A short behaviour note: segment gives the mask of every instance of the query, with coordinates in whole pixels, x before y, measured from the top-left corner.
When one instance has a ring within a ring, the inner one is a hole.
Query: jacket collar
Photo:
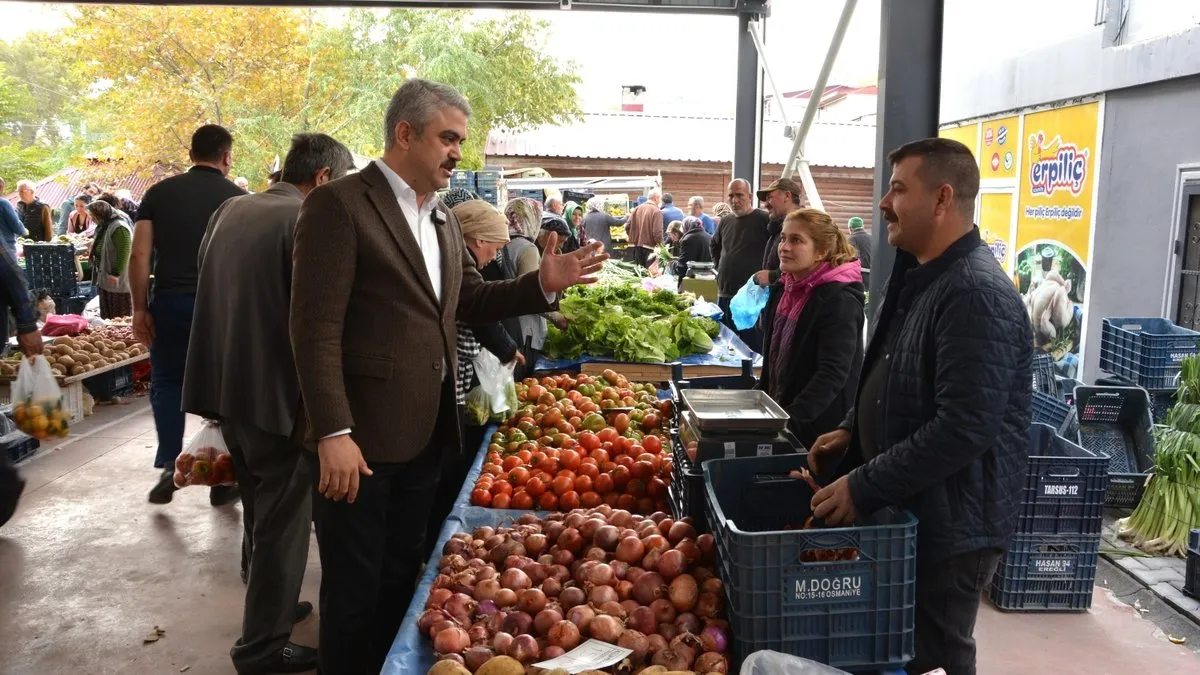
[[[442,307],[444,303],[439,303],[431,282],[420,247],[398,201],[398,197],[387,177],[374,161],[357,174],[367,186],[367,196],[376,209],[380,217],[430,299],[436,306]],[[446,280],[452,261],[448,260],[448,244],[446,228],[438,226],[439,216],[444,224],[445,216],[438,213],[436,205],[432,216],[438,236],[439,249],[442,261],[443,289],[447,288]]]
[[[971,251],[983,245],[978,227],[974,227],[952,244],[938,257],[921,266],[912,254],[902,250],[897,250],[892,279],[901,283],[907,293],[915,294],[926,288],[957,261],[969,255]]]
[[[304,197],[299,188],[292,184],[280,181],[274,184],[267,189],[264,193],[277,195],[302,200]]]

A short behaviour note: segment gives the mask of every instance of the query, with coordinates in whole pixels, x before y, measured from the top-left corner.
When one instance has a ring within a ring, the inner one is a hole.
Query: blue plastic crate
[[[811,491],[804,482],[786,478],[787,472],[805,466],[806,457],[800,454],[711,460],[703,464],[709,524],[714,533],[725,587],[736,661],[757,650],[769,649],[808,658],[846,670],[878,669],[910,661],[914,653],[917,519],[910,513],[891,508],[863,517],[855,527],[800,530],[810,513]],[[821,551],[856,549],[856,560],[817,561]]]
[[[1031,410],[1032,414],[1031,422],[1035,425],[1047,425],[1051,427],[1058,433],[1069,433],[1073,436],[1074,428],[1074,421],[1073,408],[1055,395],[1035,390],[1032,394]]]
[[[23,460],[35,453],[40,446],[40,442],[36,439],[16,429],[0,437],[0,447],[7,456],[9,461],[14,464]]]
[[[1032,387],[1035,392],[1041,392],[1057,398],[1059,394],[1058,383],[1054,373],[1054,359],[1051,354],[1043,352],[1033,354],[1032,365]]]
[[[509,199],[523,198],[530,199],[539,203],[540,204],[544,202],[545,196],[544,190],[540,189],[533,190],[531,189],[509,189]]]
[[[84,386],[96,401],[108,401],[131,392],[133,383],[132,366],[125,365],[82,380]]]
[[[1105,502],[1107,506],[1122,508],[1134,508],[1141,499],[1148,471],[1152,468],[1154,460],[1154,442],[1150,400],[1145,390],[1137,387],[1081,386],[1075,389],[1075,406],[1078,423],[1079,445],[1087,449],[1104,453],[1109,457],[1109,479]]]
[[[1101,370],[1127,378],[1137,385],[1153,390],[1175,389],[1175,377],[1179,374],[1183,358],[1200,353],[1200,333],[1176,325],[1166,319],[1152,317],[1148,318],[1104,318],[1102,325],[1100,361]]]
[[[484,169],[475,172],[475,188],[482,189],[489,187],[494,188],[498,185],[502,175],[501,171]]]
[[[1193,598],[1200,599],[1200,529],[1192,529],[1189,533],[1189,545],[1186,556],[1185,580],[1183,588],[1184,593]]]
[[[1015,535],[1008,551],[999,564],[989,589],[989,597],[996,608],[1007,611],[1036,612],[1043,611],[1085,611],[1091,607],[1101,537],[1098,533],[1091,535]]]
[[[449,185],[452,188],[461,188],[471,190],[475,190],[475,172],[468,170],[454,170],[451,174]]]
[[[1029,428],[1029,458],[1017,527],[1017,533],[1042,534],[1091,535],[1100,533],[1108,479],[1108,456],[1086,449],[1059,435],[1049,425],[1035,424]]]
[[[75,268],[75,250],[73,244],[41,243],[31,243],[24,246],[25,271],[30,289],[37,291],[43,291],[53,296],[70,296],[75,294],[77,284]]]

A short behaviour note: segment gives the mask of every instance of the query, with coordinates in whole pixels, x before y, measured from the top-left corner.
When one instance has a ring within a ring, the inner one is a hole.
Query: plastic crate
[[[1041,392],[1057,398],[1059,394],[1058,383],[1054,373],[1054,360],[1052,354],[1042,352],[1033,354],[1032,365],[1032,387],[1035,392]]]
[[[1105,372],[1123,376],[1140,386],[1153,390],[1175,389],[1175,376],[1180,372],[1182,358],[1200,353],[1200,333],[1178,326],[1163,318],[1103,318],[1101,337],[1100,368]]]
[[[736,662],[754,651],[769,649],[816,660],[841,669],[876,669],[908,662],[914,654],[917,520],[911,513],[889,508],[862,518],[855,527],[806,530],[785,528],[802,526],[808,517],[811,491],[805,482],[786,478],[787,472],[805,466],[805,455],[710,460],[704,466],[708,521],[714,533],[726,595]],[[857,560],[811,562],[811,554],[825,549],[857,549]]]
[[[669,389],[675,413],[673,422],[678,425],[678,413],[682,408],[682,402],[680,394],[680,389],[752,389],[757,385],[758,379],[754,374],[753,361],[744,358],[741,363],[741,373],[737,375],[704,377],[685,379],[683,373],[683,365],[678,363],[672,365],[672,374]]]
[[[497,170],[493,170],[483,169],[475,172],[474,176],[475,182],[475,186],[478,190],[489,189],[496,189],[502,176],[501,172]]]
[[[796,436],[788,428],[778,432],[770,431],[761,434],[745,433],[721,433],[701,432],[691,420],[689,412],[685,410],[679,413],[678,432],[681,445],[685,448],[692,442],[696,443],[696,462],[701,463],[713,459],[725,459],[737,457],[750,457],[797,453],[806,450]]]
[[[534,200],[540,204],[544,202],[545,197],[544,190],[540,189],[533,190],[529,189],[509,189],[509,199],[524,198]]]
[[[1017,533],[1044,534],[1091,535],[1100,533],[1108,479],[1108,457],[1101,453],[1086,449],[1059,435],[1048,425],[1034,424],[1029,429],[1029,457],[1017,526]]]
[[[460,188],[474,191],[475,187],[475,172],[468,170],[454,170],[451,174],[449,185],[452,188]]]
[[[1191,529],[1189,535],[1189,545],[1186,556],[1185,578],[1183,592],[1192,598],[1200,599],[1200,529]]]
[[[18,430],[14,430],[0,437],[0,446],[7,455],[10,462],[15,464],[35,453],[40,446],[40,441]]]
[[[1069,405],[1073,406],[1074,402],[1074,389],[1084,383],[1076,379],[1057,377],[1061,401],[1062,400]]]
[[[131,366],[125,365],[82,380],[84,386],[96,401],[108,401],[120,396],[126,395],[132,391],[133,379]]]
[[[75,269],[75,250],[73,244],[31,243],[24,246],[25,270],[30,289],[42,290],[53,296],[62,296],[69,297],[74,295],[77,283]]]
[[[1076,388],[1075,403],[1079,427],[1078,435],[1079,445],[1087,449],[1104,453],[1109,457],[1109,479],[1105,504],[1112,507],[1133,508],[1141,500],[1147,473],[1154,464],[1154,442],[1150,401],[1145,389],[1134,387],[1081,386]]]
[[[989,589],[989,596],[993,604],[1000,610],[1029,612],[1048,611],[1086,611],[1091,606],[1099,552],[1100,538],[1099,533],[1091,535],[1015,535],[1008,551],[999,563]]]
[[[1031,407],[1032,413],[1032,425],[1047,425],[1053,428],[1057,433],[1075,435],[1075,423],[1074,408],[1054,395],[1038,391],[1033,391]]]
[[[677,434],[672,434],[673,459],[672,480],[669,489],[673,510],[673,516],[677,519],[690,515],[698,532],[704,533],[709,531],[704,494],[704,478],[702,468],[693,466],[686,454]]]

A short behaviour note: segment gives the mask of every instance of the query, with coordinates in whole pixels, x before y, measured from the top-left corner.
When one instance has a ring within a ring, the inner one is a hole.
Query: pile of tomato
[[[632,384],[615,372],[607,369],[600,378],[564,375],[526,380],[516,386],[521,408],[491,437],[482,472],[471,493],[471,505],[504,509],[567,511],[577,508],[592,508],[603,504],[645,515],[669,510],[667,490],[672,472],[672,461],[663,420],[669,419],[671,402],[658,400],[653,385]],[[611,410],[626,407],[628,412]]]

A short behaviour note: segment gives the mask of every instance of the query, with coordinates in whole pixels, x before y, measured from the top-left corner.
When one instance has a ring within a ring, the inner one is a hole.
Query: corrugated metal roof
[[[178,172],[159,165],[150,171],[139,171],[124,175],[113,177],[113,166],[69,167],[35,183],[35,195],[43,202],[54,208],[82,193],[85,185],[89,182],[96,182],[106,189],[112,185],[117,189],[129,189],[134,202],[140,202],[144,193],[149,187],[165,177],[172,175]],[[10,177],[5,186],[14,190],[4,197],[15,205],[17,200],[16,188],[17,180]]]
[[[733,162],[734,118],[688,117],[617,114],[585,114],[581,121],[560,126],[546,125],[523,131],[501,129],[490,132],[485,149],[486,157],[522,156],[539,157],[564,157],[676,161]],[[876,138],[875,125],[816,122],[812,125],[806,143],[806,157],[813,166],[867,168],[874,167]],[[785,163],[793,143],[783,135],[783,122],[766,120],[763,124],[763,163]]]

